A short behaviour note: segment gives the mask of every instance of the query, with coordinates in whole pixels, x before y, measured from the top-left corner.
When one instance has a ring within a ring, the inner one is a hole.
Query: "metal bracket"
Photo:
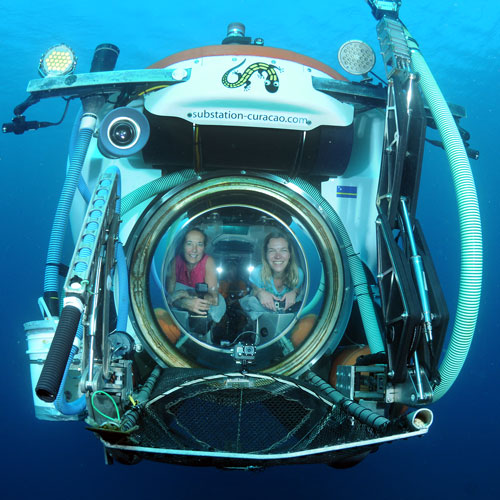
[[[387,383],[386,366],[382,365],[360,366],[342,365],[337,367],[337,381],[336,388],[341,393],[352,400],[362,400],[383,401],[385,397],[386,387]]]
[[[386,69],[387,77],[390,79],[393,74],[398,71],[403,71],[406,73],[410,73],[411,56],[402,24],[398,20],[389,18],[384,16],[377,25],[377,33]]]
[[[372,9],[372,13],[377,20],[385,16],[395,18],[397,19],[400,6],[401,6],[401,0],[392,1],[384,0],[366,0]]]
[[[427,404],[433,401],[433,391],[424,368],[419,368],[419,375],[414,367],[408,369],[408,376],[404,382],[393,385],[388,385],[386,393],[386,403],[399,403],[411,406],[417,406]]]
[[[388,403],[399,403],[414,406],[430,403],[433,398],[433,392],[425,370],[421,367],[418,374],[415,367],[408,368],[408,377],[402,382],[397,384],[388,383],[387,372],[387,367],[383,365],[360,366],[342,365],[337,367],[337,380],[336,389],[345,396],[353,400],[378,401],[384,401]]]
[[[104,172],[99,179],[88,207],[86,215],[82,224],[82,229],[75,245],[75,250],[69,268],[64,287],[66,296],[77,296],[86,305],[88,304],[90,292],[93,288],[96,271],[96,265],[100,249],[107,244],[108,238],[116,239],[119,224],[113,224],[113,220],[119,217],[115,212],[117,196],[117,174],[113,172]],[[112,235],[110,228],[115,229]]]
[[[66,297],[78,297],[84,306],[84,312],[82,323],[86,329],[86,338],[84,344],[84,354],[83,359],[87,361],[87,390],[92,387],[94,376],[94,363],[96,359],[96,352],[100,352],[99,358],[102,362],[103,377],[107,379],[111,377],[110,364],[110,356],[108,344],[109,320],[108,316],[110,296],[110,291],[106,284],[110,282],[111,271],[115,264],[115,244],[118,238],[119,224],[119,215],[116,211],[118,176],[117,172],[107,171],[100,176],[89,204],[75,248],[64,287]],[[101,349],[96,348],[100,343]]]
[[[191,68],[181,69],[161,69],[129,70],[75,74],[67,76],[53,77],[47,77],[43,79],[32,80],[28,83],[27,92],[31,93],[37,99],[60,96],[86,95],[98,92],[110,93],[119,91],[125,86],[136,88],[140,87],[146,89],[160,84],[169,85],[185,82],[190,79]]]
[[[81,378],[80,388],[82,392],[86,392],[88,400],[87,408],[90,409],[94,407],[89,400],[94,392],[99,391],[103,391],[112,397],[119,408],[123,408],[126,404],[130,395],[133,393],[132,368],[132,360],[121,360],[111,363],[110,367],[112,376],[108,379],[104,378],[101,364],[96,364],[90,385],[85,376]],[[107,397],[102,400],[103,409],[105,414],[112,416],[115,411],[111,400]],[[92,411],[91,418],[100,424],[106,421],[94,411]]]

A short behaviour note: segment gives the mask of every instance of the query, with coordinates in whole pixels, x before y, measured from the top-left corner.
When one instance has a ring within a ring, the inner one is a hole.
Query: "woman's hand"
[[[256,296],[260,302],[262,306],[273,311],[276,311],[275,304],[275,300],[279,300],[271,293],[263,289],[259,289],[256,294]]]
[[[281,300],[285,300],[285,307],[284,309],[286,310],[293,306],[296,302],[297,294],[295,290],[292,290],[292,291],[285,293],[281,299]]]
[[[201,315],[205,315],[208,313],[210,306],[210,302],[204,299],[190,295],[186,290],[180,290],[174,294],[172,303],[177,307],[191,312],[197,314]]]
[[[203,315],[207,315],[210,307],[209,301],[196,297],[190,297],[182,300],[183,308],[188,310],[196,314]]]

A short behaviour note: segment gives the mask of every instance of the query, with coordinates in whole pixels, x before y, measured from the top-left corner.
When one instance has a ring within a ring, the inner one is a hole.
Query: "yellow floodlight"
[[[60,76],[69,74],[73,72],[76,66],[76,57],[71,48],[64,44],[59,44],[52,47],[45,52],[40,59],[39,72],[42,77],[53,76]]]

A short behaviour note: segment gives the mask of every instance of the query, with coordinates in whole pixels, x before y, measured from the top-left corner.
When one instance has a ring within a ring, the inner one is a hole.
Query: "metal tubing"
[[[89,336],[90,337],[89,346],[89,357],[88,361],[89,369],[87,381],[85,385],[86,390],[93,391],[92,385],[93,379],[95,334],[97,327],[97,321],[98,313],[97,309],[99,304],[100,290],[99,292],[100,284],[100,279],[102,264],[102,252],[98,259],[92,305]]]
[[[422,382],[420,371],[420,366],[418,356],[416,351],[415,350],[414,357],[415,366],[417,382],[418,388],[417,386],[419,397],[419,399],[423,401],[424,397]]]
[[[421,256],[418,253],[417,248],[405,199],[401,198],[400,202],[401,202],[403,221],[410,245],[411,251],[411,255],[410,260],[414,270],[416,282],[418,290],[424,318],[424,328],[426,339],[429,344],[433,340],[432,331],[432,318],[429,301],[427,284]]]
[[[433,412],[426,408],[421,408],[404,416],[413,429],[417,430],[428,429],[432,425],[433,421]]]

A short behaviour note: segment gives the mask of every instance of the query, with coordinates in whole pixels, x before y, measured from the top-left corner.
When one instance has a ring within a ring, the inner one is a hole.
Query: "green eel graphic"
[[[244,86],[244,90],[248,90],[251,84],[250,77],[257,71],[262,79],[265,72],[265,87],[268,92],[273,93],[277,92],[279,85],[279,80],[277,70],[281,72],[281,69],[273,65],[261,62],[250,64],[242,73],[235,71],[238,68],[246,62],[246,58],[242,62],[225,72],[222,78],[222,84],[228,88],[235,88]],[[238,77],[235,82],[229,82],[228,77],[233,71]]]

